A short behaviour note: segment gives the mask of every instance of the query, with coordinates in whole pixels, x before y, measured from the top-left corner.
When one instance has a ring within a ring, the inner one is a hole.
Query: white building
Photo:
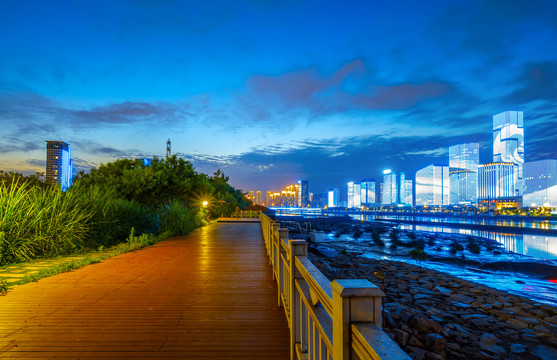
[[[479,143],[466,143],[449,147],[449,187],[450,191],[449,196],[449,204],[458,204],[475,203],[477,199],[477,174],[479,163]]]
[[[328,195],[327,204],[328,208],[339,207],[340,202],[339,195],[340,192],[338,188],[333,188],[328,190]]]
[[[516,182],[515,177],[518,170],[518,165],[513,163],[506,163],[501,163],[481,164],[478,169],[478,199],[485,200],[510,199],[516,197],[515,186]]]
[[[532,162],[528,162],[524,164],[524,182],[523,205],[526,207],[537,207],[541,206],[548,207],[557,207],[557,159],[546,159]]]
[[[449,205],[449,167],[440,165],[433,165],[433,164],[417,171],[415,180],[416,182],[416,191],[415,206],[434,206]]]
[[[523,115],[523,111],[507,111],[493,116],[493,163],[513,163],[517,165],[517,170],[515,176],[514,196],[521,196],[523,192],[523,175],[524,153],[524,138]]]

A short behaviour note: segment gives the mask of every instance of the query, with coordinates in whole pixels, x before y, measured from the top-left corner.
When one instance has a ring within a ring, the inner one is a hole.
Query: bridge
[[[173,238],[139,251],[123,254],[83,268],[17,287],[0,299],[0,359],[142,359],[335,359],[410,359],[381,329],[381,290],[366,280],[341,280],[329,282],[307,258],[307,243],[302,240],[289,240],[287,230],[262,214],[258,223],[230,222],[217,223],[201,228],[186,236]]]

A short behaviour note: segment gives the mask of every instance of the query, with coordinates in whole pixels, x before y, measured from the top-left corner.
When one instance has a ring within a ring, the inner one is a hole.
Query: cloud
[[[512,104],[522,105],[531,102],[540,100],[557,101],[557,61],[544,61],[546,62],[530,63],[523,65],[521,73],[509,84],[519,84],[519,89],[511,93],[506,97],[506,101]]]
[[[431,80],[420,80],[397,83],[387,83],[376,78],[375,74],[370,73],[362,60],[357,59],[342,65],[339,69],[328,75],[321,74],[314,68],[294,71],[273,76],[263,75],[257,75],[249,78],[246,84],[248,90],[239,97],[242,103],[256,104],[267,109],[271,107],[280,112],[287,112],[293,109],[300,111],[306,110],[316,115],[321,115],[362,109],[367,110],[400,110],[409,109],[429,99],[436,99],[451,92],[453,86],[446,82]]]

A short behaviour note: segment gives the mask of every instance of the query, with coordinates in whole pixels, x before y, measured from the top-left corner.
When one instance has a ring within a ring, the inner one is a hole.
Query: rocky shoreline
[[[310,248],[309,258],[329,279],[364,278],[381,287],[383,282],[374,274],[380,270],[384,271],[384,284],[386,297],[384,303],[384,331],[406,352],[415,360],[428,359],[438,360],[447,359],[521,359],[544,360],[557,359],[557,308],[461,279],[438,271],[426,269],[404,262],[371,259],[353,255],[339,254],[334,257],[326,257]]]

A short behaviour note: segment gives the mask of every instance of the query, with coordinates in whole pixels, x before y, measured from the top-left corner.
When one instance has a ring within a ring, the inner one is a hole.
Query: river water
[[[350,216],[355,219],[365,221],[384,220],[388,221],[405,220],[425,222],[429,222],[432,224],[398,224],[399,229],[445,233],[456,233],[481,237],[497,241],[508,251],[540,259],[557,259],[557,236],[538,234],[528,234],[528,229],[532,229],[557,230],[557,220],[537,220],[533,219],[523,220],[508,220],[477,218],[424,217],[414,216],[378,215],[361,215],[359,214]],[[522,228],[525,233],[517,234],[513,233],[507,229],[502,229],[502,231],[487,231],[443,226],[442,223],[482,225],[490,225]]]

